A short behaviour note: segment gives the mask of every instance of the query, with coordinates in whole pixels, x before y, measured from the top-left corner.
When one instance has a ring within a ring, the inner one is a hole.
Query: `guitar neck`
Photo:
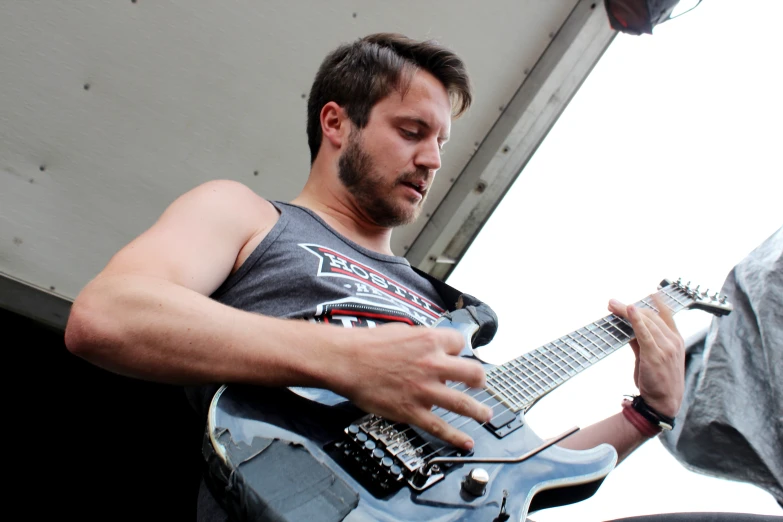
[[[487,373],[487,390],[513,412],[526,411],[541,398],[579,373],[613,353],[636,337],[629,322],[621,317],[610,314],[506,363],[495,367]],[[694,301],[689,294],[676,287],[665,287],[656,293],[674,314],[689,307]],[[639,308],[655,309],[652,294],[634,304]]]

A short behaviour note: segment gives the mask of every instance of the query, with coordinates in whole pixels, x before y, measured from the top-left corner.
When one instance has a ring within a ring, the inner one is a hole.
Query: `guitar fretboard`
[[[634,332],[629,322],[621,317],[611,314],[572,332],[493,369],[488,372],[486,390],[513,412],[526,411],[542,397],[568,380],[634,339]],[[693,299],[684,291],[676,287],[665,287],[656,294],[675,313],[687,308]],[[640,308],[656,309],[651,295],[634,304]]]

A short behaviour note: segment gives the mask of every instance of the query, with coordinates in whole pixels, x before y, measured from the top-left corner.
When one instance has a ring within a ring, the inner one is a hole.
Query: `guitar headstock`
[[[710,313],[717,316],[724,316],[729,314],[733,309],[732,304],[727,300],[727,296],[721,295],[717,292],[711,295],[709,289],[701,291],[699,285],[692,287],[690,282],[683,284],[681,278],[675,282],[665,279],[660,283],[659,288],[672,288],[686,296],[691,302],[685,307],[691,309],[699,309]]]

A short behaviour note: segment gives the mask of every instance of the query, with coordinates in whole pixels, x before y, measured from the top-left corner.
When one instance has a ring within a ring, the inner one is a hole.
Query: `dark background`
[[[94,366],[68,352],[63,342],[63,333],[0,308],[1,347],[4,354],[12,357],[3,364],[6,375],[5,398],[12,408],[2,424],[6,430],[4,454],[5,511],[21,513],[21,519],[134,520],[194,521],[196,514],[196,499],[201,469],[200,449],[203,431],[181,388],[122,377]]]

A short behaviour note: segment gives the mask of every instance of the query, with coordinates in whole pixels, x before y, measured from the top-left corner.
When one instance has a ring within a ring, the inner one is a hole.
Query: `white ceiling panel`
[[[426,204],[424,220],[396,232],[393,244],[396,254],[406,254],[504,114],[516,122],[526,117],[525,106],[509,115],[507,108],[574,12],[585,11],[563,39],[596,48],[581,59],[576,86],[602,52],[611,34],[600,4],[574,0],[410,1],[157,1],[147,0],[112,2],[89,0],[63,2],[25,1],[0,3],[0,277],[0,305],[58,326],[65,324],[17,298],[19,290],[40,293],[42,299],[70,301],[117,250],[148,227],[174,198],[204,181],[221,177],[243,182],[268,199],[291,200],[307,178],[310,163],[305,131],[306,95],[321,59],[335,46],[372,32],[394,31],[416,38],[433,38],[457,51],[465,59],[475,87],[475,102],[468,114],[454,123],[443,164]],[[600,46],[579,41],[589,23],[601,27]],[[460,234],[471,236],[482,224],[472,224]],[[549,128],[533,128],[539,141]],[[500,198],[503,191],[494,190],[484,197]],[[542,86],[548,76],[542,72],[538,81]]]

